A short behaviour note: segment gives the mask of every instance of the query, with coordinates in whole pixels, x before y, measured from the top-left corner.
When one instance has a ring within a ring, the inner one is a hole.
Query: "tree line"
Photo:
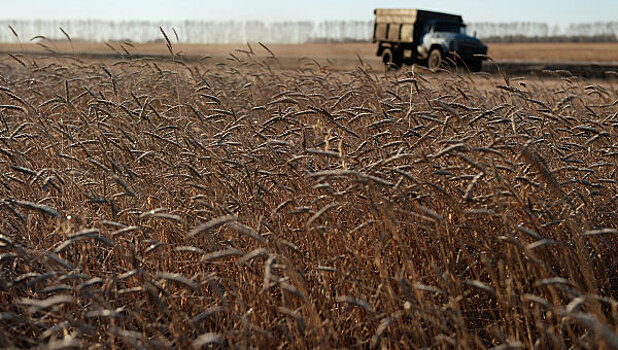
[[[374,22],[370,20],[362,21],[289,21],[268,23],[259,21],[166,21],[162,22],[140,21],[68,20],[0,20],[0,42],[27,42],[36,37],[52,40],[62,40],[66,38],[60,27],[75,40],[95,42],[114,41],[153,42],[161,39],[159,27],[163,27],[168,33],[176,33],[171,37],[176,41],[184,43],[214,43],[219,44],[252,42],[259,41],[269,43],[346,42],[366,42],[372,39]],[[618,34],[618,21],[611,22],[577,23],[563,27],[536,22],[523,22],[495,23],[491,22],[469,23],[467,27],[468,33],[492,41],[616,41]]]

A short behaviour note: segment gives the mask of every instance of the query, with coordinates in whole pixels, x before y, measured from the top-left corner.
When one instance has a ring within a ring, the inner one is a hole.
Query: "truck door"
[[[426,58],[429,52],[429,49],[431,45],[431,34],[430,36],[432,26],[434,25],[434,21],[423,21],[420,26],[420,32],[417,43],[418,42],[417,51],[419,58],[424,59]]]

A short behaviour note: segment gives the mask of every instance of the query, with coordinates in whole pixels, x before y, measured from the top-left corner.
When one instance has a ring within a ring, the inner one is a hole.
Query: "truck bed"
[[[384,41],[402,43],[413,43],[415,38],[414,34],[415,30],[420,30],[418,24],[427,19],[440,19],[463,23],[462,16],[437,12],[414,9],[375,9],[375,21],[373,42]]]

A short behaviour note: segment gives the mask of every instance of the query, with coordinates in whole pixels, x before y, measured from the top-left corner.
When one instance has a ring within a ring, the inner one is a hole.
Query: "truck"
[[[426,66],[431,69],[436,69],[446,64],[452,64],[463,65],[471,71],[476,72],[482,70],[482,63],[487,53],[487,46],[474,36],[467,35],[466,27],[461,16],[444,13],[415,9],[374,9],[375,19],[373,38],[373,43],[378,43],[377,56],[381,57],[384,64],[390,68],[398,68],[405,64],[410,65],[416,63]]]

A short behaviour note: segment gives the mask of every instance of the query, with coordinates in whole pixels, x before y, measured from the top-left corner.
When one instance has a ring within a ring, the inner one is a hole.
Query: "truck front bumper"
[[[473,46],[459,45],[459,49],[455,52],[464,60],[468,61],[473,60],[483,59],[487,59],[486,57],[488,50],[487,46]]]

